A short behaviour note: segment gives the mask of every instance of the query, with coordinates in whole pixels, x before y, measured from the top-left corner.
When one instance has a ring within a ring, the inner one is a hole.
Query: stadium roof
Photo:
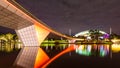
[[[75,37],[82,36],[86,36],[90,35],[89,32],[89,30],[85,30],[85,31],[80,32],[76,34],[75,33]],[[100,30],[99,32],[103,34],[108,34],[105,32]]]

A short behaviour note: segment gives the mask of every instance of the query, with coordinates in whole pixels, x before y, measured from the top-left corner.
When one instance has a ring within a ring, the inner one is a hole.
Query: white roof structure
[[[75,37],[82,36],[89,36],[90,34],[89,35],[89,30],[85,30],[85,31],[80,32],[76,34],[75,33]],[[107,33],[103,31],[98,31],[103,34],[107,34]]]

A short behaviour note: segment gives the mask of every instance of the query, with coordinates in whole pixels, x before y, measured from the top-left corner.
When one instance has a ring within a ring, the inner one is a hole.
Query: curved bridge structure
[[[55,31],[38,19],[30,13],[28,12],[16,2],[13,0],[0,0],[0,26],[1,26],[13,29],[15,30],[18,36],[22,42],[24,46],[39,46],[42,42],[47,36],[50,32],[51,32],[62,37],[64,37],[68,39],[74,39],[71,37],[69,37],[65,35]]]

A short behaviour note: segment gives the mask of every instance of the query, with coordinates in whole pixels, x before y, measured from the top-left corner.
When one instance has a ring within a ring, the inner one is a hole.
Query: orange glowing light
[[[36,31],[37,36],[39,44],[43,43],[42,42],[50,32],[47,30],[39,26],[41,25],[38,24],[34,24]]]
[[[49,60],[49,58],[45,52],[40,48],[39,47],[38,51],[35,62],[34,67],[35,68],[39,68]]]
[[[71,45],[71,46],[61,52],[48,61],[46,64],[41,67],[41,68],[45,68],[53,61],[62,55],[68,52],[75,50],[74,45]]]

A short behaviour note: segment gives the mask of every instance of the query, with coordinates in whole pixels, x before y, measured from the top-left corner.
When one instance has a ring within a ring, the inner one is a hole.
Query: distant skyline
[[[111,26],[113,32],[119,34],[120,34],[120,29],[119,31],[120,25],[120,0],[28,0],[15,0],[27,10],[35,16],[46,24],[51,27],[57,31],[65,34],[69,34],[69,29],[71,29],[71,31],[72,35],[73,35],[79,32],[92,29],[99,29],[108,33]],[[4,30],[3,31],[4,33]]]

